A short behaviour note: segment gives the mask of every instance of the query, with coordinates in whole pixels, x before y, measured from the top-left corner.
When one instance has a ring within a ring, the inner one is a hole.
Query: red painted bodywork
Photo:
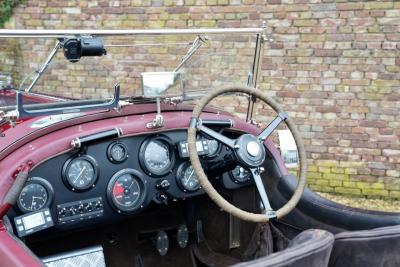
[[[5,131],[5,136],[0,138],[0,206],[4,204],[4,198],[14,181],[14,176],[18,167],[30,161],[33,168],[46,160],[71,149],[71,140],[76,137],[83,136],[115,128],[122,128],[123,136],[129,136],[182,129],[187,129],[190,120],[192,107],[184,106],[162,106],[165,123],[164,128],[152,129],[146,128],[146,124],[154,119],[155,103],[126,106],[120,114],[114,111],[106,112],[91,112],[79,117],[38,129],[33,129],[29,126],[40,117],[25,121],[16,126]],[[35,266],[35,259],[26,255],[26,251],[13,240],[3,227],[0,231],[0,266],[3,262],[3,258],[7,258],[7,262],[15,264],[9,266]],[[256,134],[260,132],[259,128],[226,113],[218,113],[214,110],[208,110],[201,115],[202,119],[230,119],[234,121],[233,130],[241,131]],[[287,175],[288,173],[278,151],[272,142],[268,140],[264,143],[277,163],[282,175]]]

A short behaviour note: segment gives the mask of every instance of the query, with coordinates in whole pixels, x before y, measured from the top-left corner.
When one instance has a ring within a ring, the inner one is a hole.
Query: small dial
[[[64,167],[63,178],[67,185],[73,190],[85,190],[90,188],[94,186],[96,181],[98,177],[98,168],[96,162],[92,157],[86,156],[81,156],[67,161]]]
[[[173,153],[169,142],[167,138],[159,137],[144,142],[141,148],[140,158],[142,166],[149,174],[159,175],[163,175],[169,172],[173,164]]]
[[[199,189],[200,185],[197,177],[192,166],[189,162],[184,162],[178,167],[177,174],[177,180],[178,184],[182,190],[186,192],[186,191],[193,192]]]
[[[51,202],[52,196],[52,190],[51,185],[44,179],[37,177],[29,179],[26,185],[22,189],[18,199],[17,204],[20,210],[25,213],[39,210],[49,206]]]
[[[230,170],[230,175],[232,179],[235,183],[244,183],[249,181],[251,176],[251,174],[249,171],[242,167],[238,165],[231,171]]]
[[[206,140],[208,141],[209,152],[207,156],[211,157],[216,156],[217,153],[219,149],[220,145],[218,141],[213,139]]]
[[[120,163],[126,160],[128,156],[128,152],[127,148],[124,143],[116,142],[118,143],[113,143],[108,147],[107,154],[110,161],[116,163]]]
[[[139,208],[139,207],[143,202],[145,194],[144,185],[143,181],[140,177],[140,173],[132,169],[124,169],[114,174],[109,183],[108,188],[108,196],[111,202],[116,209],[120,212],[131,212]]]

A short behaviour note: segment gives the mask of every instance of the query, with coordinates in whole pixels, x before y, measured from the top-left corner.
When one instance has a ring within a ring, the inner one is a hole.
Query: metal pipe
[[[194,34],[198,35],[205,34],[213,34],[236,33],[263,33],[263,28],[237,28],[213,29],[206,28],[208,29],[158,29],[136,30],[37,30],[15,29],[0,29],[0,38],[9,38],[13,37],[26,38],[30,37],[37,38],[63,38],[67,36],[118,36],[131,35],[135,36],[144,35],[189,35]]]
[[[25,89],[26,92],[30,92],[33,87],[41,76],[44,71],[45,71],[56,54],[61,46],[61,42],[59,41],[58,40],[55,46],[50,54],[47,58],[46,60],[39,70],[36,71],[36,75],[32,81],[28,88]]]

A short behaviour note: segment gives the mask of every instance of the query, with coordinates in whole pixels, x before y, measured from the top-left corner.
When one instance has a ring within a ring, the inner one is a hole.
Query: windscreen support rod
[[[206,35],[203,40],[199,34],[194,41],[193,40],[192,45],[186,54],[182,59],[181,63],[174,69],[174,72],[176,72],[186,63],[201,46],[208,38]]]
[[[52,51],[44,63],[41,67],[41,68],[36,71],[36,75],[32,81],[28,88],[25,89],[26,92],[30,92],[33,87],[36,83],[43,73],[47,68],[54,57],[58,51],[62,46],[62,43],[58,40]]]

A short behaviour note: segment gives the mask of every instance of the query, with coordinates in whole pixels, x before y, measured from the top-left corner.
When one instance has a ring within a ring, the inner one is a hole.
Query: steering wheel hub
[[[246,166],[251,167],[258,167],[264,162],[266,153],[265,154],[265,149],[262,143],[258,141],[256,137],[250,134],[244,134],[237,139],[235,145],[236,150],[235,153],[237,158],[240,162]]]
[[[260,151],[261,151],[259,146],[257,142],[251,141],[247,144],[247,151],[249,155],[255,157],[259,155]]]

